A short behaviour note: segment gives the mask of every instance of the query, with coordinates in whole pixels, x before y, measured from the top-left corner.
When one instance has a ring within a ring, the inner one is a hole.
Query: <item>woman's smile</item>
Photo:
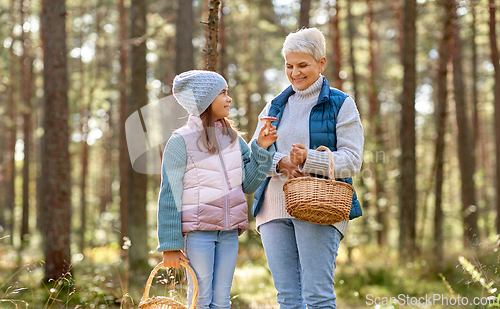
[[[326,59],[324,58],[318,61],[311,55],[307,53],[299,52],[285,52],[286,72],[287,76],[292,85],[299,90],[305,90],[317,80],[324,69],[326,65]]]

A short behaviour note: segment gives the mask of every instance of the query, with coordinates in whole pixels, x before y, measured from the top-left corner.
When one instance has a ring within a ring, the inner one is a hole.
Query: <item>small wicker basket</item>
[[[335,180],[333,156],[330,150],[324,146],[317,147],[318,151],[325,150],[328,152],[330,161],[330,179],[322,179],[310,176],[294,178],[284,183],[283,190],[285,194],[286,206],[287,211],[291,216],[301,220],[324,225],[334,224],[345,220],[349,217],[354,189],[351,185]]]
[[[152,271],[147,281],[145,291],[141,300],[138,307],[140,309],[188,309],[188,307],[180,302],[171,298],[160,296],[149,298],[149,293],[151,286],[153,280],[155,276],[159,269],[163,267],[163,262],[160,262]],[[181,261],[180,265],[186,268],[194,283],[192,303],[191,304],[190,309],[196,308],[196,304],[198,295],[198,284],[196,276],[193,269],[185,262]]]

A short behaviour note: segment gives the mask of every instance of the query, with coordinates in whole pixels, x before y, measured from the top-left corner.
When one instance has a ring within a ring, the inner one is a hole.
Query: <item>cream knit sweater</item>
[[[305,90],[299,90],[294,87],[295,94],[289,97],[278,129],[277,150],[273,158],[273,165],[268,176],[272,177],[267,188],[262,206],[256,218],[257,229],[263,224],[272,220],[282,218],[291,218],[286,210],[283,186],[288,179],[276,169],[276,165],[283,157],[288,156],[294,143],[301,143],[307,147],[309,146],[309,116],[312,108],[317,102],[323,83],[324,77],[320,75],[317,81]],[[337,151],[333,152],[336,178],[343,178],[352,177],[358,173],[361,167],[364,141],[363,130],[355,102],[349,96],[344,102],[339,112],[336,125],[337,135]],[[329,172],[329,159],[327,153],[309,149],[306,161],[301,170],[305,173],[314,173],[327,176]],[[346,233],[349,219],[334,225],[344,237]],[[271,104],[269,102],[260,114],[258,119],[268,115]],[[260,121],[252,139],[256,139],[264,123]]]

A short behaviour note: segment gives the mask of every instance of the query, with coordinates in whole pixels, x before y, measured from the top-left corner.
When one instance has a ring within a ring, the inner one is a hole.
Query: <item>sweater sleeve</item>
[[[335,173],[335,178],[345,178],[352,177],[360,171],[362,163],[364,138],[363,129],[355,102],[349,96],[344,102],[339,112],[336,124],[337,146],[337,151],[333,152]],[[309,149],[306,161],[302,169],[303,173],[313,173],[328,176],[329,172],[329,158],[327,152],[319,152],[315,150]]]
[[[254,193],[266,178],[273,162],[273,158],[275,151],[275,146],[272,145],[266,150],[258,146],[256,140],[252,140],[249,147],[241,137],[239,139],[243,163],[243,179],[242,186],[244,193],[250,194]]]
[[[167,251],[180,250],[184,249],[184,241],[182,233],[181,216],[182,197],[183,187],[183,179],[186,167],[187,155],[184,140],[181,135],[174,134],[167,143],[164,151],[161,178],[161,185],[159,194],[157,218],[158,222],[158,236],[159,244],[156,251]]]
[[[272,162],[271,167],[269,170],[268,177],[272,177],[277,176],[282,174],[281,172],[277,170],[277,166],[279,161],[284,157],[288,155],[281,153],[276,150],[274,154]],[[259,120],[263,117],[264,117],[268,116],[271,105],[271,103],[268,103],[261,112],[258,117],[258,121],[256,129],[252,138],[249,144],[250,144],[257,139],[260,131],[264,125],[264,122]]]

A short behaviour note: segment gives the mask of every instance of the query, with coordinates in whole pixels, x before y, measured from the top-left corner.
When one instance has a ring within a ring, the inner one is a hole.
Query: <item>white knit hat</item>
[[[191,114],[197,116],[201,115],[206,110],[225,87],[227,87],[227,83],[221,75],[213,71],[195,70],[191,70],[180,74],[175,77],[173,83],[173,95],[181,106]]]

